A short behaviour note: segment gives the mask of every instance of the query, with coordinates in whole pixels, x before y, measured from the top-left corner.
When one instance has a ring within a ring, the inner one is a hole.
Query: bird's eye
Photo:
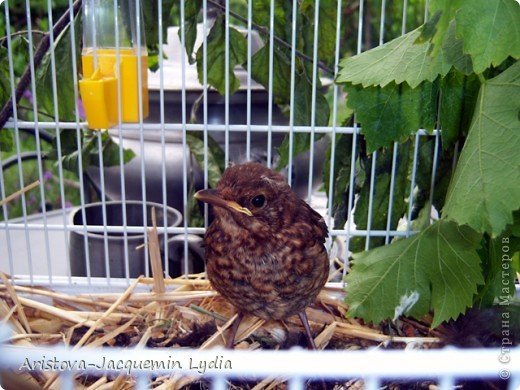
[[[266,201],[265,196],[263,195],[257,195],[251,199],[251,203],[254,207],[259,208],[263,207],[265,205]]]

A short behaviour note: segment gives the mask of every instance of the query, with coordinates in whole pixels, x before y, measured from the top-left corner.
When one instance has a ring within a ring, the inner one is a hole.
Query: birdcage
[[[120,0],[3,1],[0,22],[0,165],[0,248],[1,294],[0,385],[10,389],[15,386],[143,388],[321,388],[406,388],[414,386],[520,388],[520,350],[515,345],[518,252],[518,106],[518,41],[514,26],[520,22],[520,8],[514,0],[463,2],[452,9],[433,0],[367,1],[160,0],[151,2]],[[195,191],[215,186],[225,167],[253,160],[282,173],[293,190],[321,214],[329,229],[330,278],[308,313],[319,352],[301,348],[299,325],[290,319],[271,323],[251,317],[238,332],[236,350],[223,350],[223,336],[235,317],[231,306],[213,291],[205,277],[202,238],[211,221],[211,210],[194,200]],[[489,32],[489,46],[502,48],[486,56],[465,42],[479,27]],[[494,298],[497,310],[456,322],[458,315],[472,305],[490,306]],[[480,333],[494,332],[490,348],[469,330],[473,323]],[[500,136],[499,153],[495,146],[487,120]],[[481,176],[472,176],[472,166],[481,166]],[[492,331],[479,323],[498,323]]]

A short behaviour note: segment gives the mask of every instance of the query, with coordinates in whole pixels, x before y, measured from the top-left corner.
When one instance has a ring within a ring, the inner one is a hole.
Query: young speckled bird
[[[297,195],[289,186],[282,175],[256,163],[246,163],[228,168],[215,188],[196,192],[195,197],[214,206],[215,217],[204,237],[207,275],[213,287],[240,311],[227,342],[227,348],[232,348],[236,332],[245,312],[267,320],[281,320],[298,313],[306,332],[309,347],[315,349],[306,314],[305,309],[316,297],[327,280],[329,272],[329,260],[324,244],[328,231],[322,217]]]

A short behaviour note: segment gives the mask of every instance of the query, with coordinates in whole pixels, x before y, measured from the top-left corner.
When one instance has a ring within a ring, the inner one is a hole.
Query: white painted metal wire
[[[456,381],[470,379],[493,379],[510,376],[509,389],[520,389],[520,350],[514,349],[414,351],[412,346],[403,351],[374,350],[359,352],[330,351],[317,353],[301,350],[243,352],[237,351],[155,350],[122,350],[111,348],[93,351],[86,348],[72,351],[65,348],[19,348],[0,343],[0,370],[20,368],[29,362],[54,360],[60,365],[71,361],[86,362],[86,369],[61,370],[52,365],[48,370],[60,372],[61,388],[72,388],[73,374],[108,370],[100,366],[99,358],[128,362],[153,361],[178,361],[184,363],[179,373],[196,374],[189,362],[211,361],[217,356],[232,365],[232,369],[207,370],[205,374],[214,389],[226,388],[226,378],[262,378],[274,376],[287,378],[290,389],[302,389],[309,378],[363,379],[366,389],[377,389],[388,379],[430,379],[444,389],[454,388]],[[246,136],[245,159],[252,159],[252,140],[255,135],[265,135],[267,141],[265,152],[267,165],[271,166],[273,159],[273,138],[282,133],[289,134],[289,151],[293,150],[294,134],[307,133],[313,145],[316,135],[326,134],[334,145],[339,135],[353,136],[350,187],[354,188],[359,127],[340,124],[341,89],[334,83],[331,87],[332,108],[330,126],[315,126],[316,93],[319,76],[318,47],[319,0],[315,0],[315,26],[312,56],[312,122],[310,126],[295,126],[294,104],[289,105],[287,125],[276,124],[273,119],[273,83],[274,19],[275,1],[270,1],[268,91],[268,109],[265,124],[254,123],[253,100],[254,83],[250,72],[246,72],[245,85],[247,113],[245,123],[237,124],[231,120],[231,101],[229,76],[230,60],[229,44],[225,50],[226,88],[223,122],[215,122],[211,119],[207,67],[207,35],[209,31],[208,1],[202,0],[202,36],[203,48],[201,101],[202,121],[191,124],[187,107],[187,83],[188,63],[184,49],[180,53],[180,73],[173,76],[181,81],[180,121],[168,120],[167,84],[172,76],[166,74],[166,58],[159,54],[158,87],[158,117],[155,122],[145,121],[141,103],[138,123],[124,123],[119,109],[115,141],[122,146],[125,131],[138,131],[140,163],[139,172],[142,201],[147,202],[147,159],[152,157],[146,147],[145,137],[152,132],[159,134],[161,167],[158,193],[162,198],[161,207],[166,215],[168,194],[174,191],[181,194],[181,214],[189,215],[190,177],[193,169],[188,150],[187,135],[202,131],[204,148],[204,166],[208,167],[209,136],[223,133],[224,162],[233,161],[231,136],[242,131]],[[23,132],[33,132],[35,139],[41,212],[31,216],[28,211],[29,198],[21,193],[21,218],[11,218],[4,204],[4,221],[0,223],[0,270],[11,275],[13,282],[22,285],[44,285],[65,291],[119,291],[132,282],[128,272],[121,278],[93,277],[87,260],[85,276],[72,275],[69,261],[70,233],[82,232],[84,259],[90,259],[88,233],[98,233],[104,237],[104,265],[108,269],[108,234],[120,234],[124,240],[124,257],[128,267],[130,249],[127,240],[130,234],[147,232],[146,217],[142,227],[128,226],[126,208],[121,208],[122,222],[119,226],[107,226],[107,200],[101,195],[102,224],[98,225],[76,224],[71,223],[72,210],[67,208],[64,167],[57,163],[60,206],[57,211],[46,211],[47,197],[42,159],[40,131],[54,130],[58,138],[57,156],[60,161],[64,152],[60,146],[60,130],[73,133],[80,145],[80,132],[88,127],[76,106],[74,120],[60,121],[58,93],[61,75],[53,52],[51,60],[54,113],[46,121],[38,120],[39,103],[35,78],[31,0],[24,0],[27,23],[28,53],[32,82],[28,89],[32,97],[32,119],[22,120],[15,104],[11,118],[4,126],[15,134],[16,164],[9,169],[16,171],[20,189],[27,183],[20,143]],[[367,229],[356,229],[349,217],[345,227],[334,227],[332,211],[325,204],[332,204],[334,171],[330,172],[328,198],[314,186],[315,151],[312,147],[309,153],[305,194],[310,204],[318,204],[330,228],[331,237],[344,243],[338,255],[347,262],[351,237],[366,237],[366,248],[370,248],[370,237],[384,237],[387,244],[393,237],[413,235],[409,223],[404,230],[392,230],[390,222],[393,202],[389,202],[387,227],[383,230],[372,229],[371,223],[377,153],[373,154]],[[205,229],[191,224],[191,220],[185,217],[179,226],[158,225],[158,233],[182,237],[183,269],[189,270],[190,235],[203,235]],[[169,137],[178,136],[182,147],[179,158],[182,180],[174,189],[167,178],[172,167],[167,165]],[[292,0],[291,80],[291,103],[295,97],[297,0]],[[75,102],[79,100],[76,31],[70,28],[65,39],[71,40],[70,51]],[[339,1],[337,7],[335,55],[333,66],[336,72],[342,55],[341,44],[342,11],[347,3]],[[136,369],[130,373],[136,376],[136,388],[147,388],[150,375],[171,374],[171,369]],[[356,53],[366,50],[364,40],[364,14],[368,1],[359,0]],[[247,63],[253,55],[253,0],[247,3]],[[420,139],[431,135],[419,129],[414,140],[414,161],[409,192],[415,189]],[[11,16],[22,1],[5,0],[0,2],[6,27],[11,26]],[[12,55],[13,39],[7,33],[11,95],[15,95],[15,67]],[[388,1],[381,0],[378,44],[384,43]],[[168,42],[163,32],[163,4],[159,0],[157,10],[158,40],[160,49]],[[127,191],[124,165],[121,161],[119,184],[123,204],[131,198]],[[47,15],[51,47],[57,38],[52,33],[54,2],[47,0]],[[394,199],[394,182],[398,153],[397,142],[393,148],[391,181],[389,199]],[[87,220],[85,206],[89,202],[85,191],[78,191],[78,209],[83,221]],[[226,20],[225,39],[229,43],[230,2],[222,2]],[[407,32],[408,0],[403,0],[401,33]],[[290,152],[287,173],[288,181],[293,184],[295,156]],[[99,168],[99,190],[102,195],[107,192],[105,170]],[[3,168],[0,172],[0,199],[8,196],[4,185],[6,173]],[[138,52],[140,48],[140,0],[136,0]],[[354,192],[349,192],[346,215],[351,215],[355,205]],[[432,165],[431,194],[434,186],[438,157],[435,152]],[[209,173],[205,168],[202,173],[203,186],[208,187]],[[85,175],[79,173],[79,189],[87,186]],[[335,167],[336,151],[332,147],[329,164]],[[180,1],[180,18],[184,20],[186,2]],[[180,25],[180,39],[182,46],[185,39],[184,23]],[[113,31],[117,48],[121,42],[120,31]],[[96,146],[102,148],[102,134],[97,132]],[[100,152],[97,163],[101,167],[105,166],[104,156]],[[164,256],[168,258],[171,247],[164,242]],[[413,197],[407,210],[410,221],[413,207]],[[77,153],[79,167],[83,165],[83,154]],[[139,103],[144,99],[139,78]],[[118,78],[118,96],[121,103],[121,80]],[[436,151],[439,140],[439,132],[434,132]],[[9,330],[3,327],[3,340],[8,338]],[[205,205],[204,226],[208,226],[207,209]],[[114,12],[117,26],[118,10],[114,1]],[[119,147],[119,160],[123,161],[123,149]],[[426,0],[423,19],[428,19]],[[68,3],[72,19],[73,0]],[[121,59],[118,51],[116,62],[120,66]],[[146,261],[146,277],[151,272]],[[141,213],[148,213],[144,202]],[[138,74],[143,64],[138,61]],[[113,373],[126,371],[114,368]],[[6,162],[0,153],[0,163]]]

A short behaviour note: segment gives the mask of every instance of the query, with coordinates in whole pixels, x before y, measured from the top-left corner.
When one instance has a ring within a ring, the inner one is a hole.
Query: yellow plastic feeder
[[[117,124],[119,120],[119,95],[121,99],[121,122],[138,122],[140,114],[139,102],[142,108],[142,119],[147,118],[149,109],[148,96],[147,55],[144,31],[144,25],[140,25],[140,37],[139,42],[136,35],[135,1],[127,0],[120,0],[117,4],[119,25],[115,27],[114,6],[113,0],[85,0],[83,6],[83,46],[82,57],[83,79],[79,81],[80,91],[89,128],[94,129],[107,129]],[[115,29],[119,32],[119,42],[116,42]],[[139,87],[141,87],[141,103],[139,100]],[[139,75],[139,61],[141,73]]]

